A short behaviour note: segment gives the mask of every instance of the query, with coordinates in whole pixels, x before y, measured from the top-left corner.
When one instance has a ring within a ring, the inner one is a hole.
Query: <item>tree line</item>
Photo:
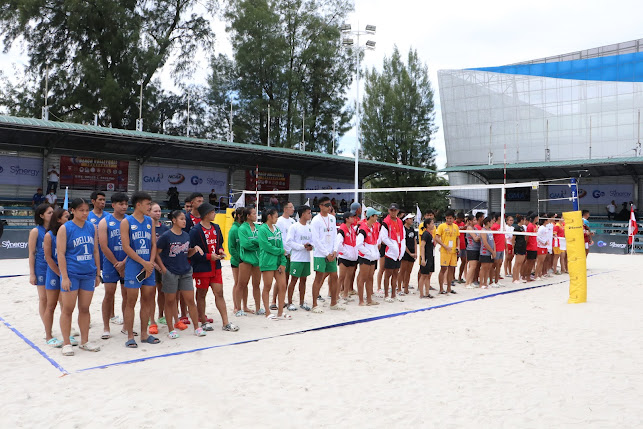
[[[343,47],[340,28],[353,10],[353,1],[342,0],[74,0],[8,0],[0,4],[0,33],[6,53],[16,43],[29,58],[26,67],[12,76],[0,75],[0,111],[11,115],[39,117],[46,96],[51,120],[88,123],[134,130],[141,109],[144,132],[186,135],[188,97],[190,101],[190,136],[330,153],[337,139],[353,127],[355,106],[348,104],[348,91],[355,77],[356,55],[363,55],[359,47]],[[435,150],[430,144],[435,133],[433,93],[427,69],[413,49],[404,60],[397,48],[383,60],[382,69],[362,70],[366,91],[361,104],[363,158],[435,169]],[[392,176],[371,177],[373,186],[403,186],[412,183],[441,184],[437,175],[397,173]],[[208,80],[204,85],[188,84],[196,66],[194,56],[203,52],[209,60]],[[214,53],[215,36],[231,39],[232,56]],[[159,78],[159,70],[170,70],[179,92],[167,91]],[[213,15],[225,20],[226,35],[214,34],[211,23]],[[139,95],[142,90],[143,105],[139,107]],[[443,196],[435,204],[445,205]],[[416,201],[422,196],[406,196]]]

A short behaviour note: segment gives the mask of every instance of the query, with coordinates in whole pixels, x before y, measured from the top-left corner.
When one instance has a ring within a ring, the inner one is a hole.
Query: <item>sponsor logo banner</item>
[[[4,230],[0,236],[0,260],[9,259],[28,258],[28,243],[29,229],[22,229],[18,230]]]
[[[150,191],[166,191],[171,187],[176,187],[179,192],[202,192],[207,197],[211,190],[215,188],[215,193],[219,196],[227,196],[228,191],[227,186],[227,172],[208,169],[199,169],[188,167],[155,166],[143,165],[143,189]]]
[[[60,156],[60,186],[63,188],[67,186],[74,189],[87,190],[99,190],[127,192],[128,172],[129,161],[124,161],[108,160],[83,157],[76,157]]]
[[[305,184],[305,189],[314,189],[319,190],[319,192],[309,193],[305,194],[307,198],[311,198],[311,202],[314,197],[328,196],[330,199],[335,198],[338,206],[342,199],[345,199],[350,205],[350,201],[354,198],[354,194],[351,192],[341,192],[342,189],[354,189],[354,182],[339,181],[330,179],[323,179],[307,178]]]
[[[34,158],[14,156],[6,156],[2,155],[0,158],[0,184],[16,185],[42,187],[42,174],[43,162],[42,158]]]
[[[611,235],[607,234],[597,234],[592,237],[593,243],[590,247],[590,253],[624,254],[628,253],[628,235],[626,234]]]
[[[589,204],[608,205],[613,199],[616,203],[617,211],[622,203],[634,200],[634,184],[612,184],[614,185],[605,184],[595,185],[587,184],[578,186],[579,202],[581,209],[583,204]],[[564,186],[548,186],[548,199],[571,198],[571,188]],[[557,200],[548,202],[551,204],[566,204],[571,206],[571,200]]]

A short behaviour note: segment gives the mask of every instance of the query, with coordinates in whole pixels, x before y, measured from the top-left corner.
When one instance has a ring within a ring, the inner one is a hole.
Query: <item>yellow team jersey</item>
[[[447,246],[452,248],[451,253],[457,253],[457,249],[460,232],[459,227],[455,223],[448,225],[445,223],[443,223],[438,226],[436,234],[440,236],[440,240]],[[440,247],[440,252],[445,252],[444,248]]]

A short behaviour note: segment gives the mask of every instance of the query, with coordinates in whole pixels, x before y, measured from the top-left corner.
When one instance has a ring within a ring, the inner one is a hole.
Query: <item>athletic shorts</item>
[[[401,261],[399,260],[394,260],[388,257],[385,257],[385,261],[384,266],[385,269],[391,269],[395,270],[399,269],[401,265]]]
[[[153,273],[141,282],[136,279],[136,276],[140,273],[142,269],[142,265],[137,263],[134,261],[127,260],[131,263],[126,263],[125,272],[125,288],[139,288],[142,286],[155,286],[155,278]]]
[[[491,255],[480,255],[480,259],[479,259],[481,264],[484,263],[492,263],[493,261]]]
[[[123,284],[123,279],[113,265],[108,259],[104,263],[102,273],[103,283],[116,283],[120,280]]]
[[[165,274],[162,274],[162,286],[161,291],[164,293],[173,294],[178,292],[176,291],[190,291],[194,290],[192,275],[192,268],[188,273],[178,275],[173,273],[167,270]]]
[[[161,284],[162,282],[163,275],[162,274],[160,271],[155,269],[154,272],[156,273],[154,274],[155,280],[155,284]]]
[[[211,284],[223,284],[222,275],[222,270],[217,268],[214,272],[200,273],[193,273],[192,276],[195,281],[197,289],[208,289]]]
[[[323,257],[314,257],[314,271],[318,272],[327,273],[337,273],[337,260],[329,261]]]
[[[506,254],[509,255],[513,254],[513,246],[510,244],[506,244]]]
[[[540,255],[546,255],[548,252],[547,248],[544,248],[538,247],[537,254]]]
[[[585,242],[585,249],[588,250],[589,248],[589,243]]]
[[[496,254],[495,260],[499,260],[500,261],[504,260],[504,251],[497,251]]]
[[[69,278],[71,283],[70,290],[66,291],[61,288],[61,291],[64,292],[78,291],[79,289],[90,292],[94,291],[95,278],[79,278],[70,276]]]
[[[466,249],[461,249],[460,248],[458,257],[461,259],[467,259],[467,254]]]
[[[286,258],[285,272],[289,274],[291,266],[290,255],[287,255]]]
[[[554,247],[553,250],[553,254],[556,255],[560,255],[561,253],[561,249],[558,247]]]
[[[537,259],[537,251],[527,250],[526,252],[527,256],[527,260],[533,260]]]
[[[525,255],[526,253],[527,252],[525,247],[518,246],[513,249],[513,253],[516,255]]]
[[[457,255],[456,253],[443,251],[441,249],[440,254],[440,265],[443,267],[456,267],[457,265]]]
[[[44,267],[39,267],[37,264],[35,268],[36,281],[37,281],[36,285],[40,286],[44,286],[46,282],[47,268],[46,264]]]
[[[358,261],[357,260],[353,261],[342,258],[338,258],[338,263],[347,267],[355,267],[358,265]]]
[[[239,268],[239,265],[236,265],[231,263],[231,268]]]
[[[61,283],[60,278],[59,276],[55,274],[52,270],[48,269],[47,271],[45,285],[45,289],[48,290],[60,290]]]
[[[258,267],[260,265],[258,264],[253,264],[249,262],[246,262],[240,259],[240,264],[243,263],[245,263],[249,265],[254,268],[254,267]]]
[[[307,277],[311,274],[310,263],[308,262],[290,262],[290,268],[289,273],[291,276],[299,278],[303,277]]]
[[[358,258],[358,264],[370,265],[374,265],[377,266],[377,260],[373,261],[370,260],[365,258],[359,257]]]
[[[380,249],[379,250],[380,254],[380,258],[385,257],[386,245],[381,245]]]
[[[561,251],[566,251],[566,240],[563,236],[562,238],[559,238],[559,247]]]
[[[467,254],[467,260],[470,261],[479,261],[479,257],[480,255],[479,250],[466,250]]]
[[[403,261],[411,262],[415,262],[416,259],[412,257],[407,253],[405,252],[402,258]]]
[[[427,260],[427,262],[425,266],[420,265],[420,274],[426,275],[430,274],[434,272],[435,265],[433,260]]]

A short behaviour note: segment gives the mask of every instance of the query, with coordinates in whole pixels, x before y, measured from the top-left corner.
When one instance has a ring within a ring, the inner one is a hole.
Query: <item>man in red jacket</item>
[[[403,255],[402,248],[405,233],[402,221],[398,217],[399,207],[395,202],[389,206],[389,214],[382,223],[380,231],[380,239],[382,244],[386,246],[385,254],[384,273],[384,290],[386,302],[394,302],[396,295],[397,280],[401,263],[401,259]],[[391,286],[391,297],[388,296],[389,283]],[[398,301],[403,301],[402,297],[397,297]]]

